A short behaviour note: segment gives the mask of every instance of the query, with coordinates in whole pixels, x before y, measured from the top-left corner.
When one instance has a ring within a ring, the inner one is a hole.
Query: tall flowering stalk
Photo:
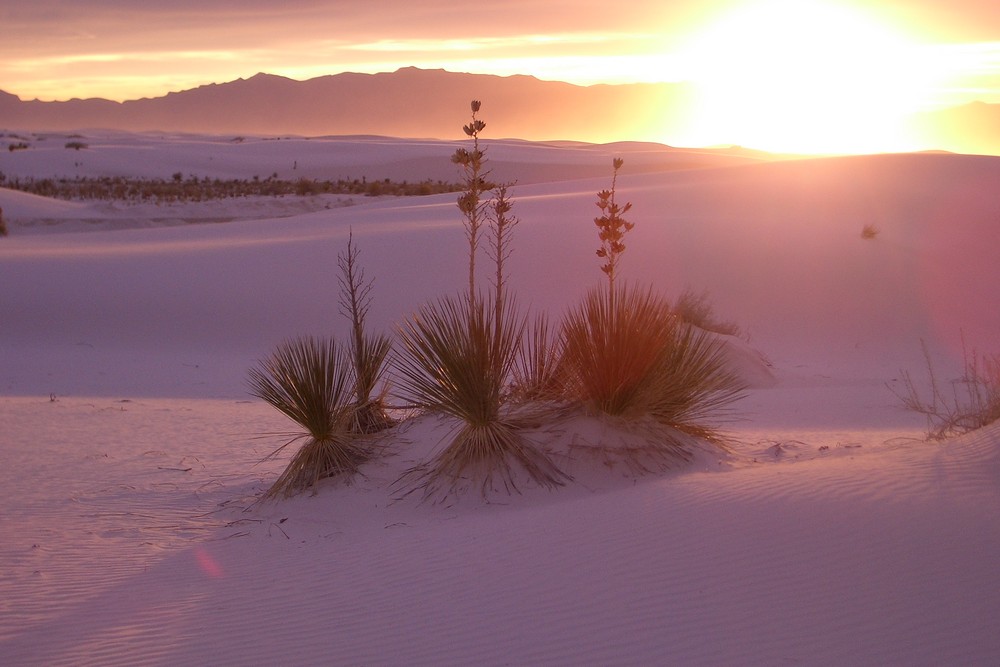
[[[496,271],[494,282],[494,315],[497,328],[496,334],[499,339],[499,326],[503,319],[503,309],[507,306],[506,291],[506,278],[504,274],[504,266],[511,253],[511,240],[513,229],[519,222],[518,218],[512,214],[513,204],[508,193],[509,184],[503,183],[496,187],[493,198],[490,202],[488,211],[491,235],[488,252],[495,261]]]
[[[452,162],[460,166],[464,172],[465,189],[458,199],[458,206],[464,218],[466,235],[469,243],[469,304],[476,300],[475,281],[475,262],[484,212],[483,194],[487,189],[484,170],[485,149],[480,149],[478,141],[479,134],[486,126],[485,122],[479,119],[477,115],[481,107],[481,101],[474,100],[470,103],[472,115],[471,122],[463,126],[464,133],[473,139],[473,149],[458,148],[452,157]]]
[[[596,204],[601,211],[601,215],[594,220],[599,230],[600,247],[596,251],[597,256],[605,260],[600,269],[609,277],[609,303],[613,312],[615,299],[615,284],[617,265],[621,254],[625,251],[624,235],[634,227],[634,223],[627,222],[622,216],[631,209],[630,201],[621,206],[616,202],[616,183],[618,171],[623,165],[623,158],[614,158],[612,185],[610,189],[599,192]]]
[[[506,293],[504,266],[509,255],[512,230],[516,223],[506,185],[497,186],[494,198],[486,196],[487,189],[484,150],[479,147],[478,138],[486,124],[477,117],[481,102],[471,102],[472,122],[462,128],[473,141],[473,148],[456,150],[451,160],[463,168],[466,187],[458,200],[469,245],[469,278],[467,298],[444,298],[426,305],[402,324],[398,330],[402,353],[393,361],[402,399],[411,407],[444,415],[457,422],[444,448],[429,461],[404,472],[401,483],[414,485],[407,493],[421,489],[425,498],[446,496],[478,484],[484,496],[502,487],[509,492],[517,490],[518,468],[541,487],[561,486],[568,478],[523,432],[532,421],[504,409],[508,383],[519,353],[526,320],[517,313]],[[490,225],[486,253],[497,263],[492,304],[489,296],[476,293],[475,262],[484,221]]]
[[[358,261],[359,249],[353,244],[353,231],[348,238],[347,251],[338,256],[338,263],[341,273],[339,279],[341,291],[340,302],[340,312],[351,321],[351,336],[348,348],[354,369],[354,388],[356,408],[355,421],[355,430],[361,433],[370,433],[386,429],[394,423],[385,410],[385,394],[387,390],[383,387],[380,394],[375,393],[386,372],[386,363],[391,347],[391,340],[385,335],[369,335],[366,329],[365,322],[372,300],[371,292],[373,283],[365,278],[365,274]]]

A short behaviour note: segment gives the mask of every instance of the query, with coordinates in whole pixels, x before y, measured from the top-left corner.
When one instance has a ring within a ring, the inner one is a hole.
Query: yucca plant
[[[659,423],[724,447],[725,439],[715,425],[726,414],[731,404],[743,397],[746,383],[727,366],[724,342],[708,332],[681,321],[671,333],[665,354],[658,365],[649,393],[649,414]]]
[[[408,472],[406,477],[416,479],[412,490],[422,489],[426,498],[459,492],[464,484],[478,484],[484,496],[501,485],[506,492],[518,491],[515,470],[519,467],[541,486],[552,487],[562,485],[567,478],[544,453],[522,435],[525,422],[503,409],[503,397],[520,337],[524,329],[524,320],[511,315],[512,309],[494,307],[481,299],[445,298],[426,306],[400,327],[399,339],[405,354],[397,359],[396,368],[404,399],[413,407],[453,418],[459,425],[441,452],[433,460]],[[494,321],[496,311],[502,314],[500,321]]]
[[[485,149],[480,149],[479,136],[486,125],[477,115],[481,107],[480,101],[471,102],[472,122],[462,128],[473,141],[472,149],[458,149],[451,160],[463,169],[465,189],[458,201],[469,246],[468,294],[461,298],[445,298],[425,306],[398,328],[403,353],[394,361],[402,398],[410,407],[445,416],[459,422],[446,445],[431,461],[412,469],[402,476],[404,482],[414,481],[408,493],[420,488],[427,497],[457,493],[465,486],[478,484],[484,496],[500,485],[509,493],[517,490],[518,467],[541,486],[560,486],[567,478],[542,451],[522,435],[530,419],[524,412],[517,416],[506,407],[509,383],[526,323],[506,294],[505,263],[510,254],[511,233],[517,222],[508,193],[508,185],[498,186],[491,201],[484,201],[486,168]],[[484,298],[475,287],[476,261],[483,221],[489,220],[492,235],[487,251],[496,264],[493,298]]]
[[[622,216],[631,209],[631,202],[620,206],[616,200],[616,182],[623,160],[614,158],[612,188],[599,192],[597,204],[602,214],[595,219],[601,244],[596,253],[602,260],[601,269],[608,279],[606,284],[589,292],[578,307],[564,317],[559,342],[559,363],[553,377],[566,398],[594,414],[617,418],[625,425],[651,421],[663,430],[649,440],[650,452],[662,458],[688,458],[685,442],[675,434],[685,434],[722,443],[719,431],[710,424],[720,410],[739,398],[744,387],[740,379],[726,368],[723,343],[706,332],[683,322],[667,302],[649,290],[633,288],[617,282],[618,265],[625,248],[624,235],[635,227]]]
[[[648,418],[666,429],[655,446],[659,454],[686,458],[684,443],[670,436],[671,430],[722,443],[720,432],[711,425],[721,410],[740,397],[744,386],[740,379],[725,367],[723,343],[708,333],[682,322],[672,311],[669,304],[651,291],[619,286],[614,301],[610,300],[608,287],[591,290],[578,307],[570,311],[564,319],[561,334],[560,381],[567,398],[582,405],[588,412],[620,419],[623,423]]]
[[[273,458],[292,443],[304,441],[283,472],[265,494],[265,499],[281,495],[287,496],[310,487],[323,478],[338,477],[349,480],[370,457],[370,449],[356,431],[356,408],[352,376],[352,364],[349,354],[332,339],[303,337],[284,342],[267,358],[250,370],[248,383],[252,394],[268,403],[301,427],[302,431],[289,434],[291,438],[268,457]]]

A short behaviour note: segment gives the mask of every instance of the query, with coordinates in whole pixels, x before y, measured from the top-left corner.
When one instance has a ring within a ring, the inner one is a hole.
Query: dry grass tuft
[[[890,390],[901,400],[905,408],[924,415],[927,420],[927,438],[933,440],[941,440],[981,428],[1000,419],[1000,355],[980,356],[976,351],[963,353],[963,373],[960,379],[953,381],[950,392],[944,389],[935,372],[926,344],[921,342],[930,386],[930,397],[925,399],[918,389],[909,372],[902,370],[903,390],[899,391],[890,386]]]
[[[707,292],[696,293],[688,288],[679,295],[672,307],[676,315],[683,321],[705,330],[725,335],[740,337],[742,334],[741,328],[734,322],[717,320]]]

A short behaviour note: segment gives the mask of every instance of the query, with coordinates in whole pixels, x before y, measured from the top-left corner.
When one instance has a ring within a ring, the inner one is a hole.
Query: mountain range
[[[0,129],[27,131],[68,131],[86,129],[268,135],[291,134],[307,136],[364,134],[406,137],[461,138],[471,99],[484,100],[483,116],[489,121],[490,136],[540,140],[563,139],[596,142],[623,140],[662,140],[684,124],[695,91],[687,84],[673,83],[580,86],[562,82],[543,81],[529,75],[502,76],[459,73],[406,67],[390,73],[367,74],[343,73],[299,81],[265,73],[225,83],[205,85],[159,97],[118,102],[94,98],[63,101],[26,101],[0,90]],[[911,120],[926,139],[928,149],[1000,154],[1000,104],[973,103],[965,106],[917,115]]]

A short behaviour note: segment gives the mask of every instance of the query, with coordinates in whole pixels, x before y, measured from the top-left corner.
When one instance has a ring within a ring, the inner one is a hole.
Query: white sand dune
[[[437,446],[449,425],[430,418],[410,423],[388,443],[387,454],[351,487],[323,484],[316,494],[250,506],[281,470],[284,459],[260,463],[290,427],[276,412],[246,395],[245,371],[286,336],[345,332],[337,307],[336,259],[352,230],[375,290],[370,324],[388,329],[423,302],[462,288],[465,245],[453,195],[395,199],[233,201],[171,208],[54,202],[0,189],[0,204],[12,235],[0,240],[0,489],[0,663],[14,665],[57,664],[995,664],[1000,658],[1000,587],[993,556],[1000,547],[1000,429],[996,425],[944,443],[923,442],[923,419],[902,409],[892,390],[904,368],[923,384],[922,341],[945,382],[958,377],[965,348],[997,354],[1000,158],[929,154],[776,161],[630,145],[607,147],[502,141],[489,146],[497,165],[527,174],[514,189],[517,226],[510,281],[523,306],[559,315],[597,281],[594,192],[607,186],[611,154],[625,155],[618,193],[635,205],[622,274],[674,296],[686,288],[708,292],[720,318],[740,324],[750,341],[733,341],[734,356],[753,383],[730,430],[739,443],[731,454],[704,451],[690,466],[641,478],[582,459],[576,446],[602,438],[600,422],[553,423],[543,432],[577,480],[557,493],[531,488],[484,503],[474,495],[435,505],[401,495],[393,480]],[[325,179],[356,166],[384,165],[385,178],[454,178],[448,142],[345,138],[271,141],[94,134],[87,151],[28,150],[0,157],[6,176],[55,177],[77,169],[168,178],[175,171],[222,177],[306,173]],[[876,239],[860,238],[866,223],[879,228]]]

